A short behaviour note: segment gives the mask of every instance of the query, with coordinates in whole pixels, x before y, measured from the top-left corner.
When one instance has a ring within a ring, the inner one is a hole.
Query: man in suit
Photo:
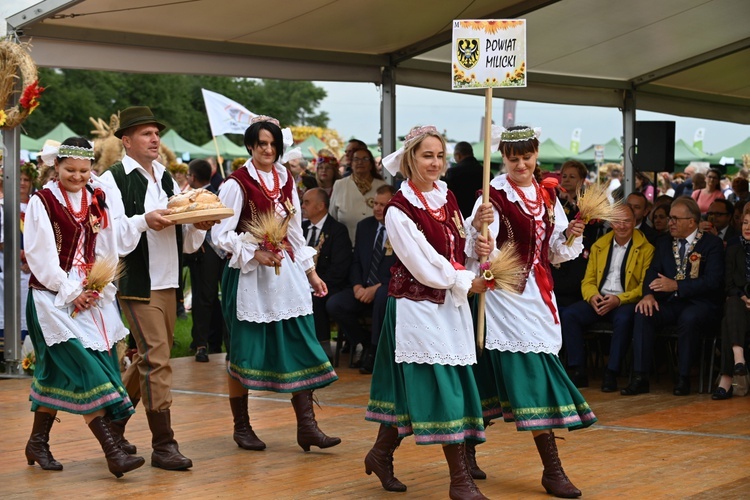
[[[366,374],[371,373],[385,311],[391,266],[395,263],[395,255],[388,241],[384,223],[384,209],[396,191],[389,185],[383,185],[377,189],[373,207],[373,216],[364,219],[358,223],[354,248],[354,253],[349,278],[351,288],[347,288],[332,296],[327,305],[329,315],[338,323],[340,331],[349,341],[354,346],[361,342],[365,344],[365,352],[360,372]],[[358,319],[365,314],[372,314],[372,327],[370,339],[365,339]]]
[[[184,260],[190,272],[192,295],[192,315],[193,321],[191,347],[196,350],[195,361],[200,362],[209,362],[208,352],[220,353],[226,330],[219,298],[219,284],[225,262],[225,257],[221,251],[217,251],[212,245],[209,231],[200,249],[196,253],[184,255]],[[216,188],[211,184],[212,166],[207,160],[197,159],[190,162],[188,169],[188,181],[191,188],[196,189],[205,189],[216,194]]]
[[[681,197],[672,202],[668,224],[671,238],[663,237],[657,241],[653,260],[647,272],[643,287],[643,297],[636,307],[633,342],[634,356],[634,376],[630,384],[620,391],[622,395],[635,395],[649,392],[649,372],[652,366],[655,334],[658,329],[668,325],[676,325],[677,330],[678,368],[679,378],[672,394],[682,396],[690,394],[690,369],[701,331],[711,319],[719,316],[724,297],[723,289],[724,277],[724,251],[722,242],[717,236],[699,230],[701,215],[697,203],[690,198]]]
[[[658,235],[657,231],[647,224],[646,220],[649,212],[649,202],[643,193],[637,192],[632,192],[626,199],[626,204],[632,208],[635,214],[636,219],[635,224],[635,228],[640,230],[645,236],[649,243],[654,244]]]
[[[729,245],[739,243],[739,233],[731,224],[734,213],[734,207],[732,203],[725,199],[716,199],[709,207],[707,214],[707,220],[700,223],[700,229],[705,232],[708,232],[717,236],[722,240],[725,248]]]
[[[445,177],[445,181],[448,187],[454,194],[456,198],[461,212],[464,218],[468,218],[471,214],[477,197],[477,191],[482,188],[483,172],[483,166],[475,157],[471,144],[462,141],[456,144],[454,148],[454,158],[457,164],[448,169]]]
[[[592,245],[585,276],[581,284],[582,300],[562,310],[561,319],[563,342],[567,352],[568,364],[572,371],[571,379],[577,387],[588,387],[585,362],[584,335],[586,328],[598,321],[607,321],[613,323],[613,333],[608,364],[603,377],[602,392],[613,392],[617,390],[617,375],[631,339],[635,306],[642,296],[642,286],[645,275],[653,256],[654,248],[640,232],[635,231],[635,214],[627,204],[618,209],[622,219],[612,223],[613,230],[600,238]]]
[[[303,233],[308,246],[312,247],[318,252],[315,258],[316,272],[328,287],[328,295],[320,298],[312,294],[313,310],[317,337],[330,359],[332,357],[330,342],[330,319],[326,308],[326,304],[331,295],[343,289],[347,284],[348,273],[352,258],[352,247],[347,228],[328,214],[329,204],[329,196],[323,189],[314,188],[306,191],[303,196],[301,205],[303,217],[307,219],[302,223]]]

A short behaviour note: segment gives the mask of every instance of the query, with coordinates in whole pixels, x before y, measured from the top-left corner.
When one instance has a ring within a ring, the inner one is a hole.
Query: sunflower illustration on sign
[[[480,40],[477,38],[462,38],[457,40],[457,58],[459,63],[466,69],[473,69],[479,60],[480,52]]]

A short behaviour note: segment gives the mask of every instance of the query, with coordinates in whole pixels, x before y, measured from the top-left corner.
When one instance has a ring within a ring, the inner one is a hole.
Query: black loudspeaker
[[[635,149],[633,153],[633,164],[635,169],[642,172],[674,172],[675,134],[675,121],[636,121],[635,128]]]

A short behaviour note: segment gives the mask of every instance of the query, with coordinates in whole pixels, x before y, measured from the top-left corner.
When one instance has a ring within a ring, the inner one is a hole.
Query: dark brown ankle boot
[[[252,429],[249,421],[248,406],[248,394],[243,395],[245,396],[230,398],[229,399],[234,421],[234,432],[233,437],[238,446],[247,450],[265,450],[266,444],[258,438]]]
[[[474,481],[468,468],[464,443],[443,446],[444,453],[449,466],[451,480],[450,484],[449,497],[454,500],[488,500],[479,490]]]
[[[35,411],[34,416],[34,421],[31,434],[26,446],[25,451],[28,465],[33,465],[36,461],[43,470],[63,470],[63,465],[56,461],[50,451],[49,446],[49,434],[56,417],[48,412]]]
[[[563,498],[576,498],[582,495],[581,491],[572,484],[566,475],[562,467],[558,454],[554,433],[550,432],[535,437],[534,440],[541,458],[544,466],[544,470],[542,478],[542,484],[548,493]]]
[[[167,470],[184,470],[193,466],[192,461],[180,453],[178,444],[174,438],[174,434],[171,425],[171,418],[170,409],[156,412],[146,412],[149,427],[152,433],[152,446],[153,450],[151,460],[151,466],[161,468]]]
[[[109,426],[116,444],[125,452],[132,455],[136,454],[137,450],[136,446],[130,443],[124,436],[125,427],[132,416],[128,416],[123,419],[117,420],[108,420]],[[139,404],[139,399],[132,399],[133,409]]]
[[[88,424],[88,426],[99,442],[105,454],[109,471],[118,478],[123,476],[124,473],[131,471],[140,467],[146,462],[142,457],[132,456],[124,452],[120,447],[115,444],[115,440],[107,423],[103,417],[97,417]]]
[[[470,472],[473,479],[478,479],[483,480],[487,478],[486,473],[480,469],[477,463],[476,458],[476,447],[477,443],[475,441],[467,440],[465,443],[465,450],[467,462],[468,467]]]
[[[337,437],[329,437],[320,430],[316,421],[313,406],[313,402],[312,389],[298,393],[292,397],[292,403],[297,419],[297,440],[299,445],[306,452],[310,450],[310,446],[316,446],[322,449],[332,447],[341,443],[341,439]]]
[[[364,460],[365,466],[365,471],[369,476],[373,471],[380,480],[383,487],[386,491],[403,492],[408,488],[394,476],[393,465],[393,454],[400,444],[401,440],[398,436],[398,431],[396,427],[382,424],[381,423],[376,441]]]

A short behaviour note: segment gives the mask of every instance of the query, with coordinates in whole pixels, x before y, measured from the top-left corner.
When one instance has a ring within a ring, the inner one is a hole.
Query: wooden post
[[[485,115],[483,172],[482,203],[487,203],[489,199],[491,142],[492,114],[492,88],[485,88]],[[483,352],[485,341],[485,294],[480,294],[478,298],[477,317],[477,333],[476,331],[477,344],[480,354]],[[482,223],[481,235],[487,237],[488,233],[488,223]],[[486,262],[487,257],[480,257],[480,263]]]
[[[222,178],[226,179],[225,173],[223,167],[223,160],[219,150],[218,143],[216,139],[216,136],[213,136],[213,140],[217,154],[217,159],[218,167],[219,167]]]

